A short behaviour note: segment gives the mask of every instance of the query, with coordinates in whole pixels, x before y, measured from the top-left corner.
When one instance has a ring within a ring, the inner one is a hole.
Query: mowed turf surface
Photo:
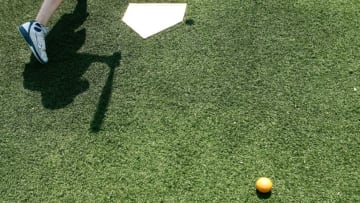
[[[360,11],[360,2],[353,0],[292,0],[288,1],[210,0],[166,1],[189,3],[184,22],[159,34],[143,40],[121,21],[129,1],[101,0],[81,0],[78,6],[74,0],[66,0],[50,22],[52,29],[47,39],[49,65],[39,65],[31,55],[29,49],[17,32],[17,25],[35,17],[42,0],[1,0],[0,97],[0,202],[287,202],[360,202]],[[260,176],[268,176],[274,181],[274,187],[271,196],[258,195],[255,190],[255,179]]]

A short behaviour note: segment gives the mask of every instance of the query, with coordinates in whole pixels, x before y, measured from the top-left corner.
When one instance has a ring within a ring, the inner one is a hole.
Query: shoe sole
[[[32,41],[29,36],[28,32],[21,26],[19,26],[18,29],[19,32],[26,42],[31,50],[35,57],[40,63],[44,64],[48,63],[42,60],[34,47],[34,45]]]

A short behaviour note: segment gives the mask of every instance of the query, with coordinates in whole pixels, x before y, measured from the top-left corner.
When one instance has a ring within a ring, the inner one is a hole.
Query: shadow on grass
[[[109,56],[104,56],[77,52],[84,44],[86,37],[86,29],[78,29],[84,23],[88,16],[86,0],[79,0],[73,13],[63,15],[52,29],[46,39],[47,47],[47,52],[49,59],[49,63],[45,65],[40,64],[32,55],[30,62],[25,65],[23,76],[24,80],[23,84],[25,89],[41,92],[42,103],[45,108],[54,110],[63,108],[73,102],[76,96],[86,91],[89,87],[89,82],[82,76],[94,62],[99,62],[107,64],[110,69],[109,73],[98,102],[97,108],[90,126],[91,132],[98,132],[101,128],[110,99],[112,90],[112,84],[115,70],[120,64],[121,56],[120,52],[116,52]]]
[[[185,24],[191,26],[195,24],[195,21],[192,19],[187,19],[185,22]]]
[[[256,191],[256,195],[257,195],[259,199],[269,199],[271,196],[272,192],[271,191],[267,193],[262,193],[257,190]]]

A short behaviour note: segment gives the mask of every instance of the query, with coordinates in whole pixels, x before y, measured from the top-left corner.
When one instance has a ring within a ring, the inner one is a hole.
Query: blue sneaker
[[[48,28],[35,21],[29,21],[19,26],[18,29],[20,33],[25,40],[29,46],[32,52],[36,58],[40,63],[44,64],[48,62],[48,58],[46,52],[45,38],[48,33]]]

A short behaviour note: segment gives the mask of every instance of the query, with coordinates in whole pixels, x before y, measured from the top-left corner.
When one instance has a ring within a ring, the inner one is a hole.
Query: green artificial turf
[[[360,135],[360,2],[355,0],[292,0],[288,1],[230,0],[144,1],[82,0],[76,8],[76,0],[65,1],[50,22],[52,29],[47,39],[47,49],[50,60],[47,65],[40,65],[31,55],[29,49],[17,31],[17,26],[35,17],[42,0],[1,0],[0,15],[1,19],[0,78],[0,202],[285,202],[360,202]],[[184,22],[145,40],[120,21],[129,2],[187,2],[188,6]],[[260,195],[255,192],[255,180],[261,176],[270,177],[275,185],[271,195]]]

